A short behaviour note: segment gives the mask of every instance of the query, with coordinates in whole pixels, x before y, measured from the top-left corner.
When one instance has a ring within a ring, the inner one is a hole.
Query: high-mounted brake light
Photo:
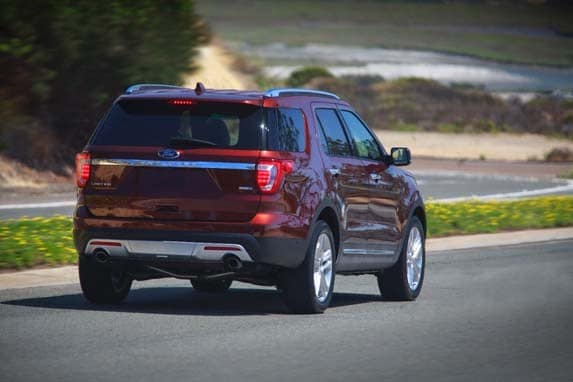
[[[75,166],[76,182],[78,187],[83,188],[87,183],[89,179],[91,170],[91,154],[87,152],[77,153],[75,160]]]
[[[195,104],[195,101],[190,99],[175,99],[167,101],[172,105],[191,105]]]
[[[264,194],[271,194],[276,192],[279,188],[281,184],[283,176],[292,172],[294,167],[293,161],[289,160],[262,160],[257,165],[256,172],[258,189]]]

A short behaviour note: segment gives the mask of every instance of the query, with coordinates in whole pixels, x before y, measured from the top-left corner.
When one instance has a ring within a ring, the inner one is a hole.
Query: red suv
[[[194,289],[200,292],[224,292],[236,280],[262,285],[277,285],[291,311],[312,313],[325,311],[332,298],[335,274],[375,274],[383,297],[389,299],[414,300],[420,292],[424,278],[426,221],[422,198],[412,174],[397,168],[411,163],[408,148],[393,148],[389,154],[350,105],[332,93],[302,89],[274,89],[264,92],[205,89],[200,82],[195,89],[153,84],[134,85],[118,98],[99,124],[84,150],[76,156],[78,197],[74,220],[74,238],[79,257],[79,275],[84,296],[93,303],[118,303],[126,297],[133,281],[167,277],[189,279]]]

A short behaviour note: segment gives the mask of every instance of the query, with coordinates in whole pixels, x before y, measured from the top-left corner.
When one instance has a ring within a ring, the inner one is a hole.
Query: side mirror
[[[391,152],[392,164],[396,165],[397,166],[406,166],[410,164],[411,162],[411,154],[409,149],[405,147],[393,147],[392,149],[391,147]]]

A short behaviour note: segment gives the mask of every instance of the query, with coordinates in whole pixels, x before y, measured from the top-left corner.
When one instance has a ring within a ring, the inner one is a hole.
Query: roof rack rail
[[[124,93],[127,94],[132,94],[139,91],[153,90],[168,89],[183,89],[192,90],[187,88],[179,86],[170,85],[162,84],[136,84],[131,86],[130,86],[126,89]]]
[[[340,97],[333,93],[323,91],[307,89],[293,88],[274,88],[266,91],[264,94],[265,97],[271,97],[288,96],[292,96],[303,95],[324,97],[336,99],[340,99]]]

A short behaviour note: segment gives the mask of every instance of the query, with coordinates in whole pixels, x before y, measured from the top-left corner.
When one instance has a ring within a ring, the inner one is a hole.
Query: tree
[[[16,0],[2,0],[0,16],[0,115],[1,150],[39,167],[71,158],[73,152],[80,149],[113,99],[132,83],[147,82],[181,84],[183,75],[195,69],[192,64],[198,45],[207,41],[209,34],[206,26],[195,13],[193,0],[140,0],[136,2],[124,0],[99,1],[85,0],[20,1]],[[50,144],[54,146],[39,159],[29,147]]]

